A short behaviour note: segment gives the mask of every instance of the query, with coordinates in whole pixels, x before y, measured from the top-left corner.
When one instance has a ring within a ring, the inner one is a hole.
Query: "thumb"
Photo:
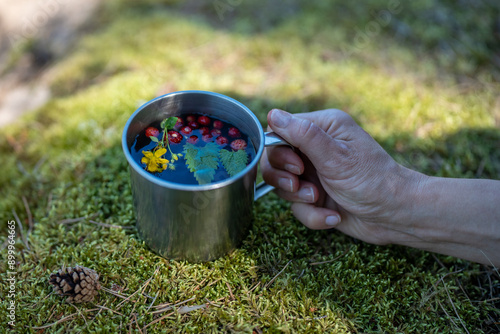
[[[279,109],[272,109],[268,115],[268,122],[273,131],[284,139],[293,146],[297,148],[308,157],[316,168],[320,168],[330,161],[333,153],[346,153],[346,145],[336,140],[329,135],[321,128],[310,120],[305,118],[297,117],[289,113]]]

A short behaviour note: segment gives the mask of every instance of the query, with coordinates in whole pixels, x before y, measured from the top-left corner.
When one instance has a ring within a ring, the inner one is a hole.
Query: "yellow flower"
[[[166,148],[161,148],[153,153],[149,151],[142,151],[143,155],[145,156],[141,159],[141,163],[146,164],[146,169],[150,172],[161,172],[166,169],[167,165],[169,162],[167,159],[161,158],[166,152]]]

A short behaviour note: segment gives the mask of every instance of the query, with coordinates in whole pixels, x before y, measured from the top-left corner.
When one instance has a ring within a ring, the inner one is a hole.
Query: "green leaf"
[[[248,157],[247,153],[243,150],[233,151],[229,151],[221,148],[219,155],[223,165],[226,170],[230,176],[234,176],[241,171],[247,166],[248,162]]]
[[[219,148],[217,144],[213,143],[209,143],[202,147],[198,147],[190,143],[184,145],[184,156],[188,169],[195,174],[194,175],[199,184],[206,184],[212,181],[219,164]]]
[[[170,117],[162,121],[160,125],[162,129],[169,130],[173,129],[178,120],[178,117]]]
[[[196,178],[200,185],[204,184],[208,184],[213,180],[215,173],[215,169],[207,168],[205,168],[194,173],[195,178]]]
[[[159,141],[157,137],[153,136],[149,136],[150,139],[154,142],[158,143]]]
[[[196,156],[198,152],[198,147],[197,147],[190,143],[188,143],[183,146],[184,151],[184,157],[186,161],[186,164],[188,168],[191,172],[193,172],[197,169],[195,167],[196,163],[195,162]]]

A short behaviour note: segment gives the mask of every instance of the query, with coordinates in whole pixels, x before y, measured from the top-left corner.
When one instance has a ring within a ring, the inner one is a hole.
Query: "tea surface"
[[[206,184],[226,179],[238,173],[255,157],[255,149],[248,136],[229,123],[220,119],[203,114],[194,113],[152,123],[137,135],[130,151],[134,160],[147,171],[159,178],[172,182],[186,184]]]

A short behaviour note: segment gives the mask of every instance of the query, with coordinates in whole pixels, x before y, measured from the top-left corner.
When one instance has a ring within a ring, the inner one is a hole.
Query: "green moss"
[[[249,106],[265,126],[267,111],[275,106],[297,113],[336,106],[351,113],[400,163],[436,176],[500,178],[498,115],[499,86],[493,77],[494,66],[483,60],[493,56],[487,25],[492,17],[468,11],[466,16],[447,2],[427,1],[406,5],[393,22],[410,28],[412,38],[394,34],[401,26],[388,25],[356,52],[345,53],[357,32],[371,20],[371,12],[388,8],[386,2],[372,0],[363,6],[345,3],[287,1],[286,11],[267,2],[233,3],[222,20],[213,4],[155,2],[107,1],[95,30],[76,45],[74,51],[52,68],[51,86],[56,95],[47,105],[4,130],[0,137],[2,161],[0,210],[1,244],[7,237],[7,224],[16,212],[23,224],[29,250],[18,235],[16,244],[17,274],[17,331],[38,332],[34,327],[53,323],[78,311],[51,292],[47,276],[63,265],[83,265],[97,270],[104,288],[116,283],[130,296],[152,278],[145,291],[119,307],[122,300],[102,290],[95,303],[77,306],[82,312],[100,305],[116,311],[87,312],[87,319],[79,315],[44,330],[51,333],[75,331],[109,333],[136,331],[155,320],[150,305],[181,302],[193,298],[187,305],[201,305],[210,301],[217,305],[183,314],[174,314],[149,327],[147,332],[338,333],[465,332],[461,322],[471,333],[496,330],[490,319],[499,319],[498,303],[489,300],[498,290],[498,278],[487,268],[452,258],[401,247],[369,245],[332,231],[309,231],[292,217],[288,203],[271,194],[256,202],[254,226],[241,248],[216,261],[199,265],[156,257],[137,236],[127,164],[120,149],[120,135],[126,121],[136,107],[165,90],[204,89],[228,94]],[[418,16],[434,8],[448,13],[462,24],[459,29],[465,43],[462,50],[450,34],[450,24],[428,26],[427,18]],[[443,65],[445,51],[437,47],[443,40],[455,45],[455,59]],[[34,225],[28,235],[29,219],[22,197],[28,202]],[[6,248],[0,265],[2,278],[6,278]],[[481,17],[478,31],[465,28]],[[89,220],[125,228],[110,228],[96,225]],[[460,80],[464,74],[474,76],[470,84]],[[477,50],[471,64],[468,60],[472,49]],[[63,221],[83,217],[78,223]],[[7,307],[4,302],[0,308],[3,315]],[[2,279],[2,291],[7,283]]]

